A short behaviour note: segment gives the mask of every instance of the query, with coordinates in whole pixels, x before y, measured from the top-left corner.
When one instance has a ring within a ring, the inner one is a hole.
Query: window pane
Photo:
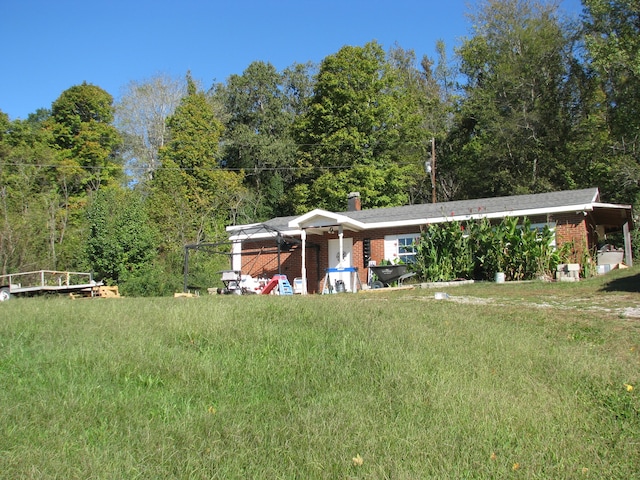
[[[415,237],[399,237],[398,240],[398,253],[399,259],[403,262],[407,264],[415,263],[416,259],[415,256],[416,252],[415,243]]]

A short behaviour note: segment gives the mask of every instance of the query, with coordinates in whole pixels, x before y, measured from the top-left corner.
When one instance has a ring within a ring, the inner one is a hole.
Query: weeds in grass
[[[635,478],[639,466],[640,400],[633,386],[638,384],[640,331],[636,323],[599,310],[530,307],[536,298],[590,297],[602,284],[587,283],[572,287],[531,284],[465,287],[470,295],[504,295],[512,300],[481,305],[433,300],[430,290],[301,297],[203,297],[192,299],[113,299],[70,302],[65,299],[18,299],[2,304],[0,328],[0,478],[436,478]],[[634,300],[625,293],[607,293],[610,306],[617,299],[625,306]]]

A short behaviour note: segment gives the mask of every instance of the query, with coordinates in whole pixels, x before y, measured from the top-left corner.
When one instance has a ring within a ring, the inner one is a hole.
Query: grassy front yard
[[[640,315],[640,270],[632,269],[573,284],[480,284],[444,289],[451,298],[436,301],[433,290],[421,289],[303,297],[218,296],[191,298],[69,300],[65,298],[13,299],[0,305],[0,478],[267,478],[334,479],[338,478],[401,479],[432,478],[638,478],[640,469]]]

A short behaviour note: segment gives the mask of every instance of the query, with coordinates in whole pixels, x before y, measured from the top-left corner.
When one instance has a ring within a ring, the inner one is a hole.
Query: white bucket
[[[503,272],[497,272],[495,275],[495,282],[498,283],[504,283],[505,281],[505,273]]]

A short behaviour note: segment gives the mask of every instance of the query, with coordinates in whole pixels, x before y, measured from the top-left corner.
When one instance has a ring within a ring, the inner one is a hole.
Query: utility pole
[[[436,203],[437,199],[436,198],[436,163],[435,142],[435,138],[432,138],[431,141],[432,145],[431,162],[431,172],[432,194],[432,203]]]
[[[436,163],[435,142],[435,138],[431,138],[431,151],[430,158],[425,161],[425,169],[426,173],[430,175],[431,182],[432,188],[432,203],[437,203],[436,192]]]

